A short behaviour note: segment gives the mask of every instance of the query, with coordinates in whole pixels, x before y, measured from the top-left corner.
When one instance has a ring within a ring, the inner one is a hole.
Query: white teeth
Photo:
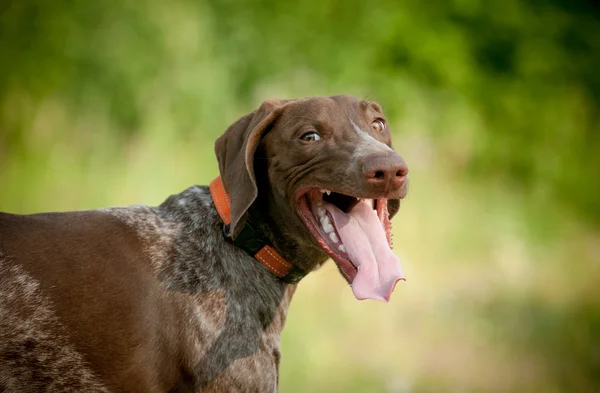
[[[324,214],[320,216],[320,222],[322,227],[326,234],[327,233],[333,232],[333,227],[328,216],[325,214]]]
[[[330,195],[331,191],[330,190],[320,189],[320,192],[324,194],[327,193],[325,194]]]
[[[327,216],[326,211],[323,207],[318,207],[317,209],[317,213],[321,226],[326,234],[328,234],[333,242],[338,242],[338,238],[334,231],[334,227],[333,226],[328,215]]]
[[[338,238],[335,232],[331,232],[330,234],[329,232],[329,236],[332,242],[337,243],[339,239]]]
[[[324,217],[326,212],[324,208],[322,207],[318,207],[317,209],[317,213],[319,217]]]
[[[338,248],[340,251],[345,253],[346,251],[346,249],[344,245],[340,245]]]
[[[359,202],[361,199],[360,197],[356,197],[356,198]]]

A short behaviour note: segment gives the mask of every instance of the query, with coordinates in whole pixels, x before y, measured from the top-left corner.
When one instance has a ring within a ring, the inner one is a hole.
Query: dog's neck
[[[223,224],[215,208],[207,187],[194,186],[179,194],[171,196],[155,210],[164,228],[169,228],[170,250],[160,265],[158,276],[167,289],[188,293],[197,293],[225,288],[233,293],[260,292],[262,296],[252,296],[247,300],[247,294],[242,295],[247,301],[261,306],[278,304],[277,300],[287,285],[277,278],[243,250],[224,237],[222,228]]]
[[[219,291],[224,294],[225,326],[221,329],[218,339],[204,356],[215,357],[210,361],[202,361],[203,365],[218,365],[222,368],[239,358],[250,356],[258,351],[265,334],[278,337],[283,327],[287,311],[295,286],[281,281],[251,256],[223,236],[221,219],[216,210],[207,187],[191,187],[183,192],[172,196],[154,210],[163,228],[168,228],[169,250],[157,271],[157,277],[168,291],[175,291],[194,296],[204,293]],[[196,385],[200,387],[211,381],[221,370],[203,369]]]

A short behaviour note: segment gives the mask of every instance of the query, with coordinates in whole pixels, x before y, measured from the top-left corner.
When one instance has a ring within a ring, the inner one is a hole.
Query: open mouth
[[[299,193],[297,201],[299,215],[320,246],[337,264],[342,274],[351,285],[354,295],[359,299],[373,299],[388,302],[397,281],[405,279],[398,259],[391,249],[391,228],[386,198],[371,199],[358,197],[316,188],[312,188]]]

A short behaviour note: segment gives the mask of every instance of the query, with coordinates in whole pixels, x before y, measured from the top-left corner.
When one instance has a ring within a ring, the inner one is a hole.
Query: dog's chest
[[[190,324],[187,335],[190,339],[187,344],[187,369],[194,382],[194,388],[203,392],[277,392],[279,362],[280,358],[280,336],[292,291],[287,291],[280,305],[273,314],[265,319],[259,315],[244,311],[243,304],[236,304],[235,300],[229,299],[224,291],[216,291],[195,297],[193,305],[189,309],[189,318]]]

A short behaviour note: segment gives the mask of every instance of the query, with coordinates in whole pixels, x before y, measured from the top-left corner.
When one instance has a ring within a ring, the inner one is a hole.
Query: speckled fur
[[[33,392],[37,391],[54,392],[108,392],[91,370],[82,357],[69,342],[67,332],[54,313],[52,303],[40,290],[39,283],[25,272],[19,266],[8,263],[7,257],[0,253],[0,275],[2,282],[0,289],[0,392]]]
[[[145,250],[152,263],[153,268],[158,272],[167,257],[167,253],[173,242],[181,225],[180,223],[168,221],[162,221],[153,208],[143,205],[137,205],[128,207],[120,207],[101,209],[118,218],[133,228],[140,240],[143,242]]]
[[[207,188],[193,187],[180,194],[170,198],[158,208],[157,212],[164,222],[185,222],[178,234],[178,238],[173,244],[171,257],[164,261],[159,275],[168,290],[200,296],[207,293],[217,297],[222,306],[216,308],[214,304],[203,308],[199,302],[194,308],[197,323],[191,324],[198,329],[189,337],[200,337],[210,343],[190,368],[201,371],[197,374],[195,385],[205,391],[219,390],[220,385],[228,387],[224,391],[235,391],[235,386],[243,392],[250,386],[262,387],[256,391],[276,391],[279,353],[279,338],[291,296],[293,286],[285,285],[245,252],[224,239],[222,235],[222,222],[215,209]],[[220,327],[216,336],[207,332],[217,332],[206,323],[214,322]],[[217,236],[198,236],[198,232],[215,234]],[[205,321],[207,309],[213,321]],[[202,264],[197,263],[198,258],[202,260]]]

